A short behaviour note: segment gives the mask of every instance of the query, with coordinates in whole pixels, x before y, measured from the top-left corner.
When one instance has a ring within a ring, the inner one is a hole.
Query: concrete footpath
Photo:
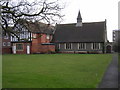
[[[99,88],[118,88],[118,54],[113,54],[112,62],[110,63],[105,73],[104,74],[104,75],[100,84],[98,87]]]

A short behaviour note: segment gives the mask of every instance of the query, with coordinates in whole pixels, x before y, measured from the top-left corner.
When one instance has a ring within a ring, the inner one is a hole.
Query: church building
[[[106,52],[107,36],[106,23],[106,19],[105,21],[95,22],[82,22],[82,19],[80,11],[79,11],[77,19],[77,23],[60,24],[56,24],[56,29],[54,35],[53,42],[54,42],[56,46],[55,47],[57,52],[60,53],[104,53]]]

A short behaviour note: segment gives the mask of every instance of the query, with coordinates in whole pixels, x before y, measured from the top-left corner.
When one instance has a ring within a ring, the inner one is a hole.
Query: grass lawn
[[[36,54],[32,55],[3,55],[3,88],[96,88],[98,84],[99,84],[106,69],[106,68],[112,59],[112,54]]]

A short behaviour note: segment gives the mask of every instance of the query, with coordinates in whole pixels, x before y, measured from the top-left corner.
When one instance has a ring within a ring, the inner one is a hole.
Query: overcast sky
[[[112,41],[112,30],[114,30],[118,29],[118,3],[120,0],[61,0],[62,2],[66,2],[66,6],[64,10],[63,9],[62,13],[65,14],[64,21],[61,23],[76,23],[76,19],[78,14],[79,9],[80,10],[83,21],[84,22],[92,22],[105,21],[103,20],[107,19],[107,28],[108,40],[111,41]]]
[[[59,0],[60,3],[66,3],[66,6],[64,10],[62,10],[62,14],[63,14],[66,16],[62,19],[64,19],[64,21],[60,23],[74,23],[78,22],[76,20],[78,13],[79,9],[80,10],[83,22],[94,22],[105,21],[106,18],[107,22],[107,32],[108,40],[111,41],[112,41],[112,31],[118,29],[118,3],[120,0]],[[54,0],[50,0],[48,1],[52,1]]]

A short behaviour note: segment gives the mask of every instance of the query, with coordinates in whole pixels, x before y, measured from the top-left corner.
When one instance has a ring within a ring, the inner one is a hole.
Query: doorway
[[[106,53],[111,53],[112,49],[112,46],[111,45],[107,45],[106,48]]]

